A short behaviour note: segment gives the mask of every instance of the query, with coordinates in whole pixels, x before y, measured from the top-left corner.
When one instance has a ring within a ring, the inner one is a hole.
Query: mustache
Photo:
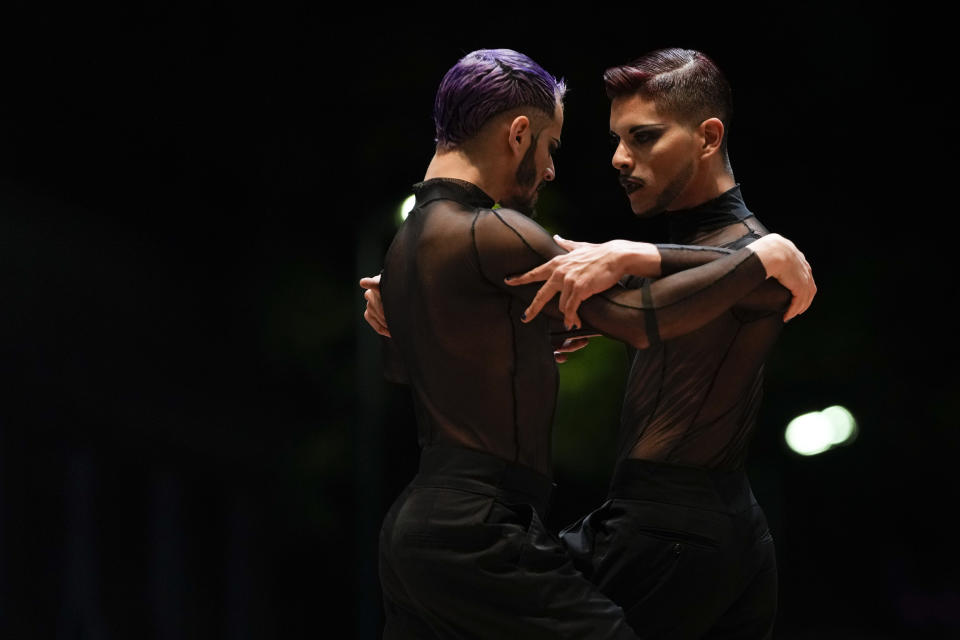
[[[619,183],[625,188],[630,187],[637,188],[645,186],[645,181],[641,179],[632,177],[628,175],[620,174],[618,178]]]

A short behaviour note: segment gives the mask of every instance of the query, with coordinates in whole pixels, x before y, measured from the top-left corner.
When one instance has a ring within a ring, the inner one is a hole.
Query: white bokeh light
[[[821,453],[831,448],[849,443],[856,437],[857,423],[850,411],[840,405],[834,405],[821,411],[804,414],[795,418],[787,425],[784,436],[789,448],[800,455],[809,456]]]
[[[401,205],[399,210],[399,214],[401,222],[405,220],[408,215],[413,208],[415,204],[415,195],[410,195],[405,199]]]
[[[822,410],[821,413],[830,423],[832,431],[832,445],[838,445],[845,444],[855,439],[857,432],[857,426],[856,421],[851,412],[842,406],[836,405]]]

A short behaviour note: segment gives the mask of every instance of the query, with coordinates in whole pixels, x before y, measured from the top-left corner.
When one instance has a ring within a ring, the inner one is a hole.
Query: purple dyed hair
[[[566,91],[565,82],[554,77],[526,55],[509,49],[480,49],[463,56],[445,75],[437,91],[434,107],[435,140],[439,148],[448,149],[453,148],[471,139],[493,117],[516,107],[532,107],[552,118],[557,105],[561,104]]]
[[[715,63],[707,56],[699,51],[679,48],[667,48],[650,52],[627,64],[610,68],[605,71],[603,80],[607,96],[612,99],[638,93],[654,101],[658,109],[670,114],[694,127],[707,118],[716,117],[723,122],[725,130],[729,130],[732,113],[732,92],[726,77]],[[725,153],[727,137],[725,133],[722,148]]]

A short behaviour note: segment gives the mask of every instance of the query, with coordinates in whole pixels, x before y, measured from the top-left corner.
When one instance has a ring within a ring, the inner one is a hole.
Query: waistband
[[[608,497],[661,502],[721,511],[729,513],[738,513],[757,505],[746,471],[720,471],[631,458],[619,462],[612,477]]]
[[[543,518],[547,514],[554,485],[551,479],[530,467],[504,459],[486,452],[447,445],[430,445],[422,449],[418,473],[411,483],[415,487],[436,487],[457,489],[497,498],[508,503],[526,503],[532,505]]]

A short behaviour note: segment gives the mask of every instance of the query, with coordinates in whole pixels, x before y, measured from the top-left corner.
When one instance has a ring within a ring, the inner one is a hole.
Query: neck
[[[732,172],[724,165],[712,161],[706,168],[695,175],[682,197],[674,201],[670,208],[672,210],[692,208],[718,197],[736,185]]]
[[[476,185],[494,200],[499,201],[506,192],[502,185],[502,181],[496,178],[497,172],[481,159],[473,157],[458,149],[447,151],[437,151],[431,160],[425,173],[424,180],[436,178],[453,178],[463,180]]]

